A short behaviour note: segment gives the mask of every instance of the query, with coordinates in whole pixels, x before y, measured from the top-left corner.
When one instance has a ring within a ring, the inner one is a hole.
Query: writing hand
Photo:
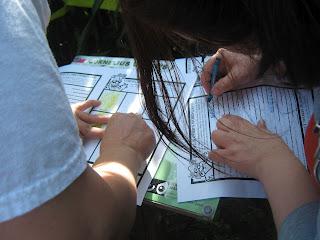
[[[259,71],[260,55],[249,56],[241,53],[232,52],[226,49],[220,48],[208,61],[205,65],[202,73],[200,79],[203,86],[206,92],[218,96],[227,91],[238,89],[254,85]],[[220,77],[217,81],[214,86],[210,86],[211,72],[214,64],[217,58],[221,58],[221,63],[219,67],[219,73]]]

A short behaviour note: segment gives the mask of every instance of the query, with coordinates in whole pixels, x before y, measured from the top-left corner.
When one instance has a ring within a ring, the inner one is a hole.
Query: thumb
[[[265,121],[262,119],[260,119],[257,124],[257,127],[261,129],[267,130],[267,127]]]
[[[205,64],[203,68],[203,70],[201,74],[200,79],[202,85],[206,93],[207,93],[211,92],[212,88],[211,83],[211,73],[214,65],[217,60],[218,57],[220,57],[220,54],[217,52],[210,58],[209,59]],[[219,67],[219,71],[220,73],[220,69],[221,63]]]

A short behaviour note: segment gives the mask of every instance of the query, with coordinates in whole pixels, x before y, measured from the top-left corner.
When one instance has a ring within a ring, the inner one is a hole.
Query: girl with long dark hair
[[[173,114],[172,118],[178,133],[174,132],[161,116],[161,109],[157,106],[155,80],[161,83],[164,79],[160,71],[160,59],[174,59],[173,48],[187,54],[187,44],[191,41],[217,51],[206,64],[201,75],[201,81],[206,91],[218,96],[229,90],[264,84],[258,79],[267,72],[278,75],[279,81],[266,83],[273,85],[285,85],[291,87],[313,87],[319,85],[320,69],[318,65],[320,34],[320,2],[313,0],[306,1],[298,0],[270,0],[266,1],[246,0],[203,0],[193,1],[171,0],[120,0],[121,10],[125,21],[132,50],[137,62],[139,76],[149,115],[160,131],[175,144],[187,150],[192,146],[177,123],[177,117]],[[307,171],[280,137],[268,131],[262,120],[256,126],[239,117],[229,115],[218,120],[217,130],[212,133],[212,140],[219,148],[209,153],[209,158],[216,162],[222,162],[261,181],[268,196],[280,239],[315,239],[320,225],[317,220],[319,209],[319,192]],[[209,83],[211,69],[218,56],[222,60],[219,67],[220,79],[212,89]]]

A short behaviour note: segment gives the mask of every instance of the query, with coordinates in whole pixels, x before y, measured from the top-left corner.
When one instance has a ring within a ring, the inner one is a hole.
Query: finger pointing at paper
[[[96,100],[88,100],[83,102],[75,104],[72,105],[72,111],[77,123],[79,130],[79,135],[83,138],[97,138],[101,139],[103,136],[105,130],[94,125],[101,124],[106,124],[108,121],[109,117],[104,116],[100,115],[92,115],[84,111],[93,107],[98,107],[101,103],[100,101]]]

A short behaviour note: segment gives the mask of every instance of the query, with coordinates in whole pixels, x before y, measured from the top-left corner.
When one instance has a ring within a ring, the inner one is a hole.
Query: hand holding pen
[[[221,48],[208,60],[203,69],[200,80],[207,94],[213,96],[219,96],[225,92],[232,90],[253,86],[258,84],[256,78],[259,71],[259,67],[260,61],[261,56],[258,55],[250,56],[240,53],[234,52]],[[214,67],[215,65],[218,70],[215,74]],[[221,59],[218,62],[217,59]],[[216,76],[219,75],[219,78]]]
[[[209,59],[205,64],[202,72],[200,78],[201,83],[204,89],[208,96],[208,103],[213,97],[214,96],[218,96],[214,91],[215,87],[214,87],[218,81],[219,79],[218,80],[218,75],[220,76],[224,69],[224,60],[218,50],[213,56],[209,58]]]
[[[210,81],[210,89],[212,89],[215,84],[217,77],[219,69],[219,66],[221,62],[221,59],[220,58],[216,58],[216,61],[215,61],[213,66],[212,69]],[[210,102],[212,100],[213,96],[210,91],[208,95],[208,97],[207,101]]]

